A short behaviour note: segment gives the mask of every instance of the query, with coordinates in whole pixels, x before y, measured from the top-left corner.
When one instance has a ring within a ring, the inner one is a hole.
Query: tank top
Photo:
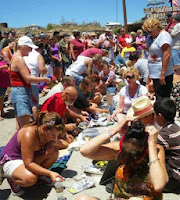
[[[21,147],[19,143],[17,138],[18,132],[18,130],[13,136],[6,146],[4,148],[2,152],[2,154],[0,160],[0,164],[3,164],[8,161],[13,160],[22,159],[21,152]]]
[[[150,182],[148,177],[148,173],[140,177],[135,175],[132,178],[129,174],[127,169],[125,170],[126,165],[121,165],[117,170],[115,174],[115,183],[113,192],[115,196],[118,200],[118,197],[128,199],[131,197],[140,197],[144,200],[162,200],[162,193],[159,193],[155,192]]]
[[[31,85],[25,82],[25,80],[24,80],[19,72],[12,71],[10,70],[11,83],[12,87],[26,87],[31,88]],[[28,68],[28,70],[30,74],[30,70]]]
[[[26,87],[31,88],[31,85],[27,83],[26,82],[23,78],[19,72],[13,71],[11,70],[11,66],[10,68],[10,72],[9,70],[11,81],[12,88],[13,87]],[[28,67],[27,68],[30,75],[30,71]]]

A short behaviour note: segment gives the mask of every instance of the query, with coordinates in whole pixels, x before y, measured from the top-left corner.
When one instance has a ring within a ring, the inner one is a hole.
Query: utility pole
[[[116,22],[118,22],[118,0],[116,0]]]
[[[128,33],[127,21],[126,8],[126,1],[124,0],[122,0],[123,5],[123,9],[124,21],[124,28],[126,33]]]

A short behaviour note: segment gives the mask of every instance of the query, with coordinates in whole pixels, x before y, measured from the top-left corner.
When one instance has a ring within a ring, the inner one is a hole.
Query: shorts
[[[32,114],[31,99],[31,90],[30,88],[20,87],[12,87],[12,89],[10,95],[11,102],[13,105],[15,112],[15,116],[18,117],[26,115],[30,115]]]
[[[12,178],[12,175],[16,168],[17,169],[20,165],[24,164],[23,160],[17,159],[19,160],[14,160],[8,161],[5,163],[4,163],[2,168],[4,173],[5,177]]]
[[[54,61],[54,66],[55,68],[59,68],[63,66],[62,65],[59,61],[55,60]]]
[[[176,66],[180,65],[180,50],[173,49],[172,51],[173,65]]]
[[[1,88],[0,86],[0,98],[4,97],[4,96],[6,92],[7,88]]]
[[[37,102],[36,104],[34,101],[33,102],[31,98],[31,103],[32,107],[36,106],[34,107],[39,107],[39,90],[37,86],[38,85],[32,84],[31,86],[32,90],[32,94],[36,100]]]

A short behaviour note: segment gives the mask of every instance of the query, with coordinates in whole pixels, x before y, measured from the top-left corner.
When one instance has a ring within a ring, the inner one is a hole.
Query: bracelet
[[[110,132],[108,126],[106,130],[107,131],[110,138],[114,135],[113,134],[111,131]]]
[[[149,165],[154,164],[161,159],[157,158],[156,160],[149,162],[148,161],[148,166],[151,166]]]

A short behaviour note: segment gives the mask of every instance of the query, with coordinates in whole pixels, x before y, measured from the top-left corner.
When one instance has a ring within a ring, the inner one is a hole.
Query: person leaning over
[[[48,170],[56,161],[58,157],[59,152],[57,146],[61,138],[65,136],[64,126],[61,119],[59,115],[55,113],[40,112],[34,122],[25,126],[15,133],[11,139],[8,143],[4,148],[0,160],[0,165],[2,165],[3,172],[9,183],[11,187],[12,191],[15,195],[20,196],[24,193],[23,187],[29,187],[36,184],[38,180],[46,184],[53,184],[58,176],[62,181],[65,179],[58,174],[58,173]]]
[[[68,108],[67,107],[74,104],[74,102],[77,98],[78,94],[76,88],[72,86],[68,86],[64,91],[60,93],[56,93],[44,102],[41,108],[41,111],[55,112],[59,114],[61,116],[65,123],[66,123],[67,118],[71,117],[72,118],[76,121],[80,120],[81,121],[86,121],[87,116],[84,116],[80,114],[78,114],[74,112]]]
[[[113,192],[114,194],[114,199],[128,199],[132,197],[137,197],[143,200],[147,199],[149,200],[158,199],[158,200],[162,199],[162,190],[168,181],[168,177],[165,165],[165,158],[164,149],[159,145],[157,145],[157,139],[158,131],[153,126],[149,126],[145,128],[139,121],[131,122],[131,126],[128,126],[128,120],[122,120],[116,127],[111,130],[104,133],[90,140],[85,144],[81,147],[80,151],[83,156],[95,160],[117,160],[118,164],[118,167],[115,174],[115,183]],[[108,143],[105,144],[105,142],[118,133],[123,134],[121,140]],[[79,197],[75,200],[92,200],[97,198],[88,197],[89,196]]]
[[[56,93],[60,93],[64,91],[68,86],[75,86],[75,79],[74,81],[73,77],[66,75],[64,77],[63,75],[62,81],[53,87],[51,89],[48,93],[46,97],[46,101],[48,99]]]

